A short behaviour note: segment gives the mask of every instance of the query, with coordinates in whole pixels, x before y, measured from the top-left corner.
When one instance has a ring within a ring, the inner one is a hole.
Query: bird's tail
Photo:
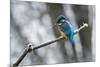
[[[73,41],[74,43],[73,39],[74,35],[74,32],[70,34],[69,39],[70,42],[73,46]]]

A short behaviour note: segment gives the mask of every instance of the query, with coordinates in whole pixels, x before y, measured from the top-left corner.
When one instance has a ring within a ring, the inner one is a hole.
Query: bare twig
[[[64,39],[63,36],[61,36],[57,38],[54,40],[50,40],[52,41],[47,42],[35,47],[31,44],[27,44],[29,45],[26,47],[24,52],[23,53],[16,62],[16,63],[13,64],[13,67],[15,67],[19,65],[26,55],[30,52],[40,48],[44,47],[53,43]],[[81,30],[86,27],[88,27],[88,24],[83,24],[83,26],[82,26],[78,29],[73,32],[76,34]]]
[[[13,67],[15,67],[19,65],[20,63],[24,58],[27,54],[28,53],[32,51],[32,44],[28,44],[23,53],[19,58],[16,63],[13,64]]]

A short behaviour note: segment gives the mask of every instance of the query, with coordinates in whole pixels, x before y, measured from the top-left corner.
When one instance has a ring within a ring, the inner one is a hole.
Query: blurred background
[[[56,31],[55,27],[53,27],[57,20],[56,21],[57,16],[62,15],[64,15],[69,18],[73,25],[75,29],[76,29],[83,25],[83,22],[89,24],[89,27],[82,30],[76,35],[74,37],[75,46],[75,50],[74,51],[69,41],[62,41],[56,42],[50,45],[39,49],[34,52],[29,53],[23,60],[20,64],[21,65],[29,65],[54,64],[68,63],[83,62],[91,62],[95,61],[95,46],[96,37],[95,39],[96,34],[95,25],[95,6],[93,5],[84,5],[66,4],[53,3],[41,2],[29,1],[11,0],[11,4],[10,9],[11,9],[10,21],[10,45],[11,49],[10,52],[11,58],[10,63],[11,65],[16,62],[19,57],[22,53],[27,45],[27,44],[31,42],[35,46],[37,46],[41,44],[57,38],[59,36]]]

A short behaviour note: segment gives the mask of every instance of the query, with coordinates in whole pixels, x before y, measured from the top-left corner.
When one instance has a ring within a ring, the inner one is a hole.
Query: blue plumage
[[[74,29],[71,23],[68,18],[65,18],[65,17],[61,15],[57,17],[57,21],[58,19],[57,23],[60,24],[60,29],[67,37],[68,35],[71,45],[73,42],[74,30]]]

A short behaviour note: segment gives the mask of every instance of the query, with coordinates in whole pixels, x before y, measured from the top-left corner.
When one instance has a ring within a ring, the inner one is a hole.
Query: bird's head
[[[61,23],[61,20],[65,20],[66,19],[65,16],[61,15],[60,14],[57,18],[57,23]]]
[[[68,18],[63,15],[59,15],[57,18],[57,23],[59,24],[64,23],[65,20],[70,20]]]

